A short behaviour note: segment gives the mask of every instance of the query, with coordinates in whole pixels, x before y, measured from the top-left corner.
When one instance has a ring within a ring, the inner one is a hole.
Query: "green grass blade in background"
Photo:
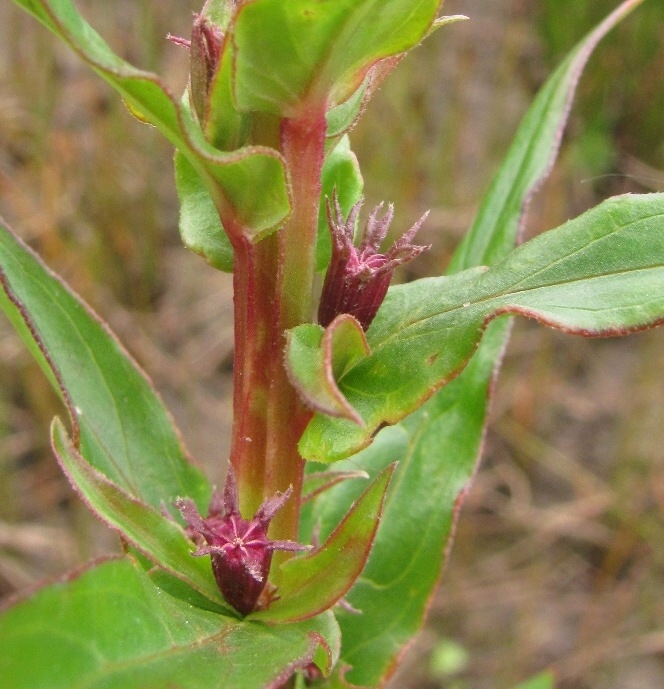
[[[456,272],[478,265],[491,265],[505,256],[512,248],[516,240],[528,201],[544,179],[548,176],[555,161],[579,79],[590,56],[599,42],[614,26],[644,0],[628,0],[623,3],[577,45],[545,83],[519,125],[512,144],[481,205],[473,225],[459,246],[449,266],[449,272]]]
[[[78,450],[90,464],[130,494],[159,510],[163,504],[169,505],[178,496],[190,496],[203,509],[207,509],[210,488],[203,474],[188,462],[172,420],[148,379],[101,321],[16,237],[0,223],[0,304],[32,351],[67,406],[73,425],[73,434]]]
[[[152,580],[130,558],[109,561],[42,589],[0,615],[0,686],[17,689],[168,689],[176,686],[182,689],[262,689],[279,686],[295,670],[316,660],[326,674],[338,656],[339,628],[330,612],[302,623],[272,628],[259,623],[244,622],[221,615],[210,606],[200,607],[177,585],[162,586],[163,576]]]

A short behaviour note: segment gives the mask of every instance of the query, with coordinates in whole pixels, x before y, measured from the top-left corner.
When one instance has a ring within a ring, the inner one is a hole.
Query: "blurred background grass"
[[[483,465],[461,516],[455,547],[426,629],[393,683],[395,687],[467,689],[506,688],[543,667],[553,666],[563,689],[664,689],[664,432],[664,332],[655,330],[625,339],[588,341],[564,336],[521,319],[516,325],[494,401]],[[190,450],[218,476],[227,451],[232,333],[230,281],[180,248],[169,148],[154,132],[134,121],[108,87],[10,2],[0,4],[0,213],[105,317],[153,378],[177,419]],[[447,0],[445,12],[468,14],[472,20],[442,30],[409,57],[379,92],[352,138],[365,175],[369,201],[393,200],[397,208],[396,228],[407,226],[427,207],[433,210],[422,237],[435,248],[413,265],[407,278],[441,271],[466,228],[528,102],[561,57],[618,0]],[[528,235],[553,227],[613,193],[664,189],[664,3],[650,0],[602,43],[584,76],[558,166],[530,208]],[[6,595],[117,547],[115,538],[89,516],[58,471],[47,444],[49,420],[62,409],[6,322],[0,320],[0,595]],[[162,74],[178,92],[186,82],[187,54],[163,38],[169,32],[186,37],[196,4],[190,0],[87,0],[78,4],[100,33],[129,61]]]

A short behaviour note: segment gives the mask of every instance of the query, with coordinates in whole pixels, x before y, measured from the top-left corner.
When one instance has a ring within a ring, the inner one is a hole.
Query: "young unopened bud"
[[[325,279],[318,314],[319,323],[325,327],[341,314],[352,314],[365,330],[369,327],[385,297],[395,268],[408,262],[430,247],[414,245],[410,243],[426,218],[428,212],[385,253],[379,253],[380,245],[384,240],[393,217],[393,205],[389,205],[386,213],[378,220],[383,204],[379,204],[372,212],[367,222],[363,240],[359,247],[354,246],[355,225],[363,200],[354,205],[345,221],[336,192],[333,197],[333,208],[327,198],[327,215],[332,238],[332,257]]]
[[[193,22],[191,40],[178,37],[169,34],[167,38],[176,44],[190,49],[190,95],[193,109],[201,122],[205,121],[208,94],[213,79],[221,58],[224,35],[221,29],[205,16],[196,14]]]
[[[180,499],[175,503],[188,525],[190,534],[199,547],[192,555],[197,556],[210,555],[213,573],[224,598],[239,612],[245,616],[256,609],[259,599],[266,585],[274,550],[299,551],[310,548],[292,541],[275,541],[268,538],[267,533],[270,521],[291,495],[291,489],[265,500],[251,520],[244,520],[239,513],[236,483],[231,469],[228,476],[223,495],[215,490],[210,504],[208,517],[204,518],[199,514],[193,501]]]
[[[207,98],[211,83],[220,60],[223,40],[223,32],[205,16],[195,15],[192,31],[190,54],[190,84],[192,103],[200,121],[203,122],[206,114]]]

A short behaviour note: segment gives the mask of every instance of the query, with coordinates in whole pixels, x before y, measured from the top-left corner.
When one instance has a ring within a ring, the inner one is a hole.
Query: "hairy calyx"
[[[367,221],[363,240],[357,248],[354,244],[355,225],[363,200],[355,204],[345,220],[335,191],[332,203],[327,199],[327,214],[332,240],[332,256],[323,287],[318,314],[318,322],[325,328],[340,314],[349,314],[355,317],[366,332],[385,297],[395,268],[409,262],[430,247],[414,245],[411,242],[427,217],[427,213],[384,253],[380,253],[380,247],[387,234],[394,213],[393,204],[389,205],[387,211],[379,218],[383,205],[379,204],[372,212]]]
[[[224,492],[215,491],[212,497],[207,518],[201,516],[192,500],[180,499],[175,502],[188,525],[188,533],[199,547],[192,555],[199,556],[210,555],[213,573],[224,598],[241,614],[246,615],[260,607],[261,595],[266,588],[272,558],[274,550],[295,551],[307,550],[311,547],[287,540],[271,540],[267,534],[271,519],[290,497],[291,489],[265,500],[251,520],[244,519],[240,516],[236,483],[232,470],[229,470]]]

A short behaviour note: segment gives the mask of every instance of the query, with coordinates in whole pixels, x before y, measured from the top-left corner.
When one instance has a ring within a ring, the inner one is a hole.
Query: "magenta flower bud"
[[[369,327],[385,297],[395,268],[408,262],[430,247],[414,245],[410,243],[426,218],[428,212],[385,253],[379,253],[380,246],[385,238],[394,213],[393,204],[389,205],[386,213],[378,220],[378,215],[384,204],[379,204],[372,212],[367,222],[363,240],[359,247],[354,246],[355,225],[363,200],[354,205],[345,221],[335,190],[333,198],[334,210],[327,198],[327,215],[332,238],[332,255],[324,283],[318,313],[318,322],[326,328],[339,314],[350,314],[358,320],[364,330]]]
[[[297,551],[308,550],[310,546],[305,546],[292,541],[273,541],[268,538],[267,533],[270,521],[291,495],[291,489],[265,500],[251,520],[244,520],[239,513],[237,489],[233,473],[229,470],[224,493],[215,491],[212,498],[207,519],[200,516],[192,500],[177,499],[176,504],[188,525],[191,538],[200,546],[192,555],[197,556],[210,555],[213,573],[224,598],[239,612],[245,616],[256,609],[261,595],[266,586],[274,550]]]

